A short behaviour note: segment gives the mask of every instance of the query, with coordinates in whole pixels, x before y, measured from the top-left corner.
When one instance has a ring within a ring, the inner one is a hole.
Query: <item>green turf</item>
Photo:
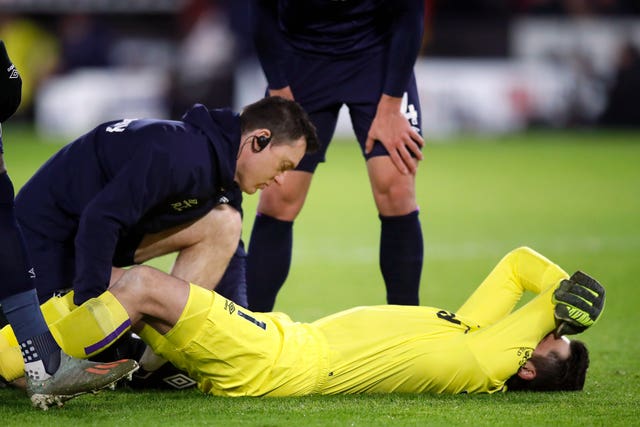
[[[425,150],[425,160],[420,167],[417,188],[426,248],[421,294],[422,303],[455,310],[505,252],[519,245],[530,245],[572,272],[580,268],[600,279],[609,292],[603,319],[582,337],[590,345],[592,362],[584,393],[511,394],[470,396],[349,396],[272,399],[230,399],[209,397],[194,391],[161,393],[107,392],[70,401],[64,409],[41,413],[31,410],[25,397],[14,390],[0,390],[0,416],[3,425],[253,425],[257,426],[388,425],[638,425],[640,421],[640,349],[637,328],[640,323],[640,262],[640,134],[634,133],[582,132],[539,132],[496,139],[461,137],[448,143],[431,142]],[[349,306],[384,303],[383,284],[377,262],[379,224],[361,156],[353,143],[341,143],[331,147],[327,163],[318,170],[307,203],[295,227],[293,268],[275,307],[300,320],[311,320]],[[58,145],[41,143],[26,129],[6,127],[5,134],[6,159],[13,178],[19,186]],[[245,239],[249,233],[258,197],[245,198]],[[170,257],[154,264],[167,269]]]

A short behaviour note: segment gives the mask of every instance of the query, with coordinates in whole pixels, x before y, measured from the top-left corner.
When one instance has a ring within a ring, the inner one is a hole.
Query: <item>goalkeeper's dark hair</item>
[[[516,373],[506,381],[507,391],[578,391],[583,389],[587,371],[589,364],[589,353],[584,343],[573,339],[570,343],[570,355],[566,360],[559,359],[554,352],[545,357],[534,355],[529,359],[535,366],[536,374],[535,378],[531,380],[526,380],[519,377]]]
[[[241,112],[240,119],[241,133],[249,132],[256,129],[265,128],[271,130],[271,145],[284,145],[305,136],[306,143],[306,153],[314,153],[320,148],[315,127],[304,110],[297,102],[276,96],[264,98],[245,107]]]

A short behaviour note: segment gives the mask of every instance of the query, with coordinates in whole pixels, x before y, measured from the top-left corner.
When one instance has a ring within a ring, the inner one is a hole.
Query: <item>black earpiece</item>
[[[262,135],[260,136],[255,136],[254,139],[256,147],[252,148],[254,152],[259,152],[265,149],[271,140],[271,137],[270,137]]]

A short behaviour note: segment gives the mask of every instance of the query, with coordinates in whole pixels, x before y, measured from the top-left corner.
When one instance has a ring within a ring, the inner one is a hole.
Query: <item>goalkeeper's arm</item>
[[[556,327],[555,332],[556,336],[577,334],[582,332],[595,323],[600,316],[604,306],[605,298],[605,290],[599,282],[581,271],[577,271],[568,279],[563,280],[553,294],[553,300],[556,305],[554,313],[556,321]]]

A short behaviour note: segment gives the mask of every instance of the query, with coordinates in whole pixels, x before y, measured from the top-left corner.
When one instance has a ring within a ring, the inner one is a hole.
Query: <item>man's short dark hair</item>
[[[519,377],[516,373],[506,381],[507,391],[578,391],[583,389],[587,371],[589,364],[589,353],[584,343],[573,339],[570,343],[570,355],[567,359],[561,360],[553,353],[546,357],[535,355],[528,360],[534,364],[536,371],[536,375],[534,379],[530,380],[526,380]]]
[[[240,118],[241,132],[243,133],[262,128],[270,129],[272,136],[272,144],[276,145],[283,144],[305,137],[306,143],[306,153],[311,153],[318,150],[319,144],[315,127],[311,122],[307,114],[297,102],[285,99],[281,97],[273,96],[264,98],[245,107],[241,113]]]

